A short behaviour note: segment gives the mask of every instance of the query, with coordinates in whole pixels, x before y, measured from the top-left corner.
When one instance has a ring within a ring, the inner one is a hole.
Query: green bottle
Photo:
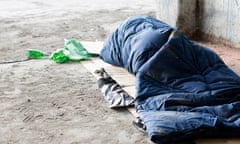
[[[47,53],[45,53],[39,50],[32,49],[28,49],[26,53],[27,57],[31,59],[41,59],[49,56],[49,54]]]

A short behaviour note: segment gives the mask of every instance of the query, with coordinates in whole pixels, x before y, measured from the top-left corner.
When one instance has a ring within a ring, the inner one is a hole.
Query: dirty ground
[[[0,144],[97,144],[104,143],[119,144],[134,143],[139,144],[151,143],[145,135],[134,128],[131,123],[134,118],[126,109],[116,110],[109,109],[104,101],[96,83],[96,79],[79,63],[60,64],[47,60],[33,60],[22,62],[6,64],[0,64]],[[91,0],[49,0],[45,2],[38,0],[0,0],[0,63],[3,62],[21,60],[26,58],[25,53],[27,49],[38,49],[47,52],[52,52],[64,46],[64,39],[69,39],[74,38],[80,41],[101,41],[123,20],[132,15],[155,15],[154,11],[155,9],[154,0],[133,1],[123,0],[118,1],[112,0],[103,0],[99,1]]]
[[[0,64],[0,144],[31,144],[35,143],[48,144],[93,144],[100,143],[123,144],[142,144],[151,143],[146,135],[140,132],[133,127],[131,123],[134,118],[129,112],[124,109],[116,110],[109,109],[103,99],[101,94],[96,85],[96,80],[80,63],[58,64],[52,61],[47,60],[33,60],[22,62],[4,64]],[[38,0],[0,0],[0,63],[25,59],[25,53],[27,49],[38,49],[48,52],[52,52],[64,46],[64,39],[76,38],[80,41],[101,41],[123,20],[129,16],[138,15],[146,15],[155,16],[155,0],[118,0],[103,0],[99,1],[91,0],[49,0],[45,2]],[[239,50],[231,50],[226,53],[226,48],[219,49],[218,45],[213,45],[209,43],[201,43],[206,46],[213,47],[236,72],[240,73],[239,64]]]

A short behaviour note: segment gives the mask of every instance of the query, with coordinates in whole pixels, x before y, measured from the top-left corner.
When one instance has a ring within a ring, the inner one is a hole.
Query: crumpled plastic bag
[[[92,56],[82,45],[82,44],[75,39],[70,39],[72,40],[65,40],[65,44],[63,49],[59,49],[52,53],[50,57],[50,59],[58,63],[65,63],[70,61],[74,61],[89,60]]]

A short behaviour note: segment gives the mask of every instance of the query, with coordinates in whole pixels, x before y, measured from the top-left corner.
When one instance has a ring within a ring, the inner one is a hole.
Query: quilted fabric
[[[114,65],[123,67],[136,76],[136,94],[135,105],[136,109],[147,128],[147,132],[151,140],[156,143],[167,143],[192,139],[197,137],[208,136],[240,136],[240,77],[229,68],[216,53],[209,49],[193,42],[183,35],[176,29],[161,21],[147,16],[140,16],[136,17],[131,17],[124,21],[106,40],[103,48],[101,52],[100,57],[106,62]]]

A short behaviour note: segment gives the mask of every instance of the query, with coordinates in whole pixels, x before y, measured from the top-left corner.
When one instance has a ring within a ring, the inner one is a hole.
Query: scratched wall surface
[[[224,38],[233,42],[236,43],[240,44],[240,0],[219,0],[215,1],[211,0],[203,0],[201,5],[202,19],[201,26],[200,28],[202,32],[219,37]]]

